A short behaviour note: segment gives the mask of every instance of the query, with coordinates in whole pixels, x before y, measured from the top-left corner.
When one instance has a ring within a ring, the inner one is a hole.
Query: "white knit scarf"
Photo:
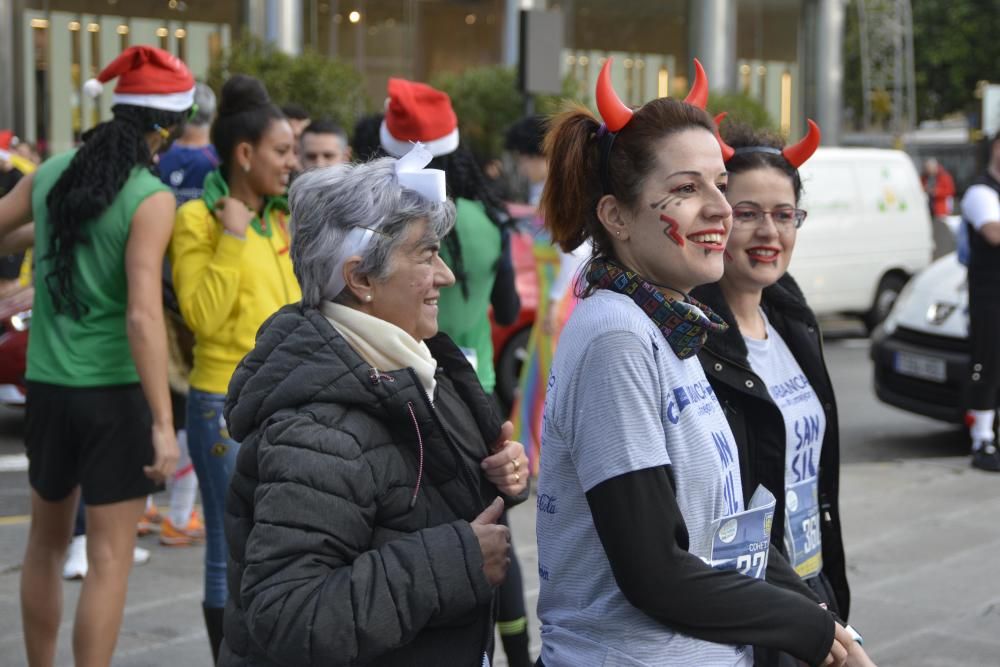
[[[350,307],[324,300],[320,308],[322,313],[366,363],[381,371],[395,371],[410,367],[414,370],[424,390],[432,402],[436,385],[435,374],[437,364],[425,343],[417,340],[397,326],[385,320],[372,316]]]

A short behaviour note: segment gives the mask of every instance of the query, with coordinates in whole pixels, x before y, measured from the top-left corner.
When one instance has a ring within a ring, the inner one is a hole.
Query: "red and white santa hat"
[[[397,158],[407,154],[415,142],[421,142],[434,157],[448,154],[456,150],[459,144],[458,121],[447,94],[428,85],[397,78],[390,78],[388,84],[388,96],[384,119],[380,128],[381,145],[386,152]]]
[[[103,84],[113,79],[118,78],[111,104],[124,104],[175,112],[186,111],[194,104],[195,80],[189,69],[180,59],[166,51],[152,46],[139,45],[130,47],[116,58],[94,79],[88,80],[84,85],[84,92],[91,97],[98,97],[103,90]]]

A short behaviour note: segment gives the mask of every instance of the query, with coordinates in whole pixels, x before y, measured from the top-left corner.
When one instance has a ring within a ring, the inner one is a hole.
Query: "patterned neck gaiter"
[[[709,332],[723,332],[730,328],[728,324],[707,306],[688,296],[685,301],[680,301],[664,294],[655,286],[645,280],[639,275],[606,258],[597,258],[592,261],[586,275],[587,282],[598,288],[610,290],[629,297],[643,310],[659,329],[678,358],[685,359],[697,354],[706,341]]]

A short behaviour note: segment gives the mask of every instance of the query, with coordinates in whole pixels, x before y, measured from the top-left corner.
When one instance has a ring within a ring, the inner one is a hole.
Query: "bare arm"
[[[983,225],[977,231],[981,234],[988,244],[995,246],[1000,245],[1000,221],[996,221],[994,222],[989,222]]]
[[[34,246],[34,233],[35,227],[32,221],[17,228],[5,235],[0,240],[0,254],[19,254]]]
[[[149,196],[138,208],[133,218],[126,250],[125,262],[128,284],[127,327],[129,343],[145,396],[153,416],[153,441],[155,456],[153,465],[146,470],[146,474],[156,481],[161,481],[172,474],[179,455],[173,425],[171,404],[167,375],[167,343],[162,301],[162,263],[172,231],[174,212],[174,197],[168,191]]]
[[[14,243],[21,243],[25,232],[21,230],[33,220],[31,196],[33,176],[29,175],[20,179],[13,189],[0,200],[0,253],[7,254],[27,248],[31,244],[21,247],[15,247]],[[31,240],[33,243],[33,225],[30,225]]]

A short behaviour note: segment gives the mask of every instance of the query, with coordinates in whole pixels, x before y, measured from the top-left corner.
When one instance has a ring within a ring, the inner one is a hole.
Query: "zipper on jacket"
[[[423,389],[415,372],[411,367],[407,369],[411,375],[428,407],[434,421],[441,432],[444,439],[452,451],[453,456],[457,457],[459,465],[468,478],[467,480],[470,484],[472,489],[477,489],[481,499],[481,486],[477,482],[477,478],[469,468],[457,445],[453,442],[451,435],[445,427],[437,413],[435,407]]]
[[[369,369],[369,378],[373,385],[378,385],[382,381],[386,381],[391,383],[395,382],[395,378],[391,375],[380,372],[377,368],[373,367]]]

